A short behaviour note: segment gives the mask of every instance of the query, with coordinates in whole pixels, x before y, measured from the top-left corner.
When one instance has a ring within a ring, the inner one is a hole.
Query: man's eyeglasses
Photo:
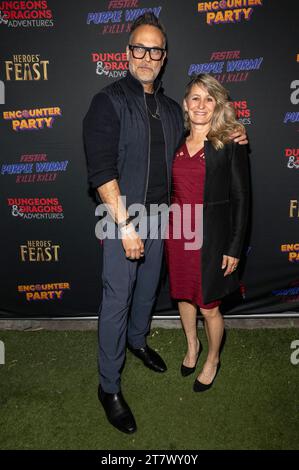
[[[145,56],[147,52],[149,52],[150,58],[155,61],[159,61],[161,60],[164,53],[165,53],[165,49],[154,47],[148,47],[140,46],[128,45],[129,49],[132,53],[133,57],[136,59],[143,59]]]

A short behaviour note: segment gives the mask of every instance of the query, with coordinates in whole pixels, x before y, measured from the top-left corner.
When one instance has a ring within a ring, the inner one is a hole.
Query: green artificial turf
[[[299,339],[299,329],[228,330],[225,344],[221,358],[222,366],[212,388],[205,393],[193,393],[192,386],[196,374],[183,379],[180,374],[180,364],[185,352],[185,340],[181,330],[153,329],[147,342],[161,354],[169,366],[166,374],[158,374],[146,369],[138,359],[128,353],[122,381],[122,390],[135,415],[139,431],[132,435],[122,434],[107,423],[102,409],[97,399],[97,334],[93,331],[38,331],[34,332],[0,331],[0,340],[5,343],[6,359],[5,365],[0,365],[0,449],[78,449],[119,450],[234,449],[299,449],[299,365],[293,365],[290,360],[292,340]],[[198,373],[208,350],[203,330],[199,330],[204,348],[197,367]]]

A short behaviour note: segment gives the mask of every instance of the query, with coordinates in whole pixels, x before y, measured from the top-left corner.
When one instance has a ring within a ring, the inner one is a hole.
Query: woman
[[[168,265],[171,296],[178,300],[178,306],[188,348],[181,367],[182,376],[186,376],[194,372],[201,347],[197,337],[196,316],[198,306],[203,316],[209,348],[207,357],[202,369],[194,383],[193,390],[199,392],[209,389],[212,385],[220,366],[219,352],[224,329],[224,323],[219,308],[222,298],[238,287],[237,269],[246,229],[249,185],[247,147],[232,142],[230,136],[234,130],[244,132],[244,128],[236,119],[234,109],[228,98],[228,93],[216,79],[207,74],[200,74],[187,85],[184,101],[185,123],[189,133],[185,141],[176,153],[173,166],[173,183],[172,204],[169,221],[169,233],[166,242],[166,256]],[[190,230],[195,233],[193,246],[189,235]],[[203,242],[201,248],[200,237],[201,230],[203,234]],[[203,206],[203,219],[198,216]],[[182,235],[178,237],[177,228],[182,230]],[[202,221],[200,228],[198,220]]]

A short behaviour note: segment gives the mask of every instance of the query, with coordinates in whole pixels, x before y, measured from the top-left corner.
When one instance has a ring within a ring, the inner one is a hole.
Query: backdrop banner
[[[128,66],[125,51],[132,21],[145,11],[153,11],[165,25],[168,35],[168,58],[162,78],[166,94],[182,103],[185,86],[191,75],[203,72],[211,73],[228,89],[239,119],[246,127],[250,142],[250,160],[252,187],[250,224],[241,271],[240,291],[224,301],[223,312],[233,314],[299,312],[299,87],[298,2],[290,0],[233,0],[211,1],[185,0],[80,0],[0,1],[0,159],[1,279],[0,318],[96,316],[101,298],[101,241],[94,235],[98,218],[95,212],[97,203],[88,187],[86,164],[82,135],[82,122],[93,96],[103,87],[127,74]],[[165,262],[155,311],[157,315],[172,315],[177,305],[170,300]]]

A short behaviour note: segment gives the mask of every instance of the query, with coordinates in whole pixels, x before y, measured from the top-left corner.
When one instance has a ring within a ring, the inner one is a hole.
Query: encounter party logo
[[[251,18],[255,7],[263,7],[262,0],[221,0],[219,1],[209,1],[199,2],[197,7],[199,14],[206,14],[206,23],[209,25],[214,25],[231,23],[235,23],[243,21],[249,21]]]
[[[297,262],[299,262],[299,243],[288,243],[286,244],[282,244],[280,248],[282,253],[286,253],[288,256],[288,261],[292,263]]]
[[[49,1],[43,0],[39,1],[29,0],[25,1],[0,1],[0,26],[17,27],[23,27],[27,28],[34,27],[53,27],[54,25],[52,10],[48,6]]]
[[[97,52],[91,54],[92,62],[96,64],[96,74],[108,78],[122,78],[126,76],[128,69],[128,65],[127,54],[124,52]]]
[[[244,82],[248,80],[252,72],[260,70],[263,62],[263,57],[249,58],[241,58],[241,50],[236,50],[232,51],[217,51],[212,53],[208,62],[202,63],[194,63],[189,66],[188,75],[191,76],[197,74],[204,73],[213,74],[218,81],[222,83],[237,82]]]
[[[109,33],[112,34],[129,33],[131,29],[131,24],[140,16],[146,12],[152,12],[159,18],[162,8],[161,6],[156,6],[144,8],[139,0],[109,0],[106,10],[90,12],[87,15],[87,25],[100,25],[102,28],[101,33],[105,34]],[[101,4],[104,2],[98,2]]]
[[[11,122],[12,127],[13,131],[28,131],[46,129],[46,128],[51,129],[55,120],[56,116],[61,116],[61,107],[51,107],[49,108],[44,108],[30,109],[11,111],[3,111],[3,119]]]
[[[63,295],[65,291],[70,290],[70,282],[50,282],[52,283],[38,284],[32,284],[18,285],[16,290],[20,293],[24,293],[25,297],[28,302],[35,301],[45,301],[62,300]]]

